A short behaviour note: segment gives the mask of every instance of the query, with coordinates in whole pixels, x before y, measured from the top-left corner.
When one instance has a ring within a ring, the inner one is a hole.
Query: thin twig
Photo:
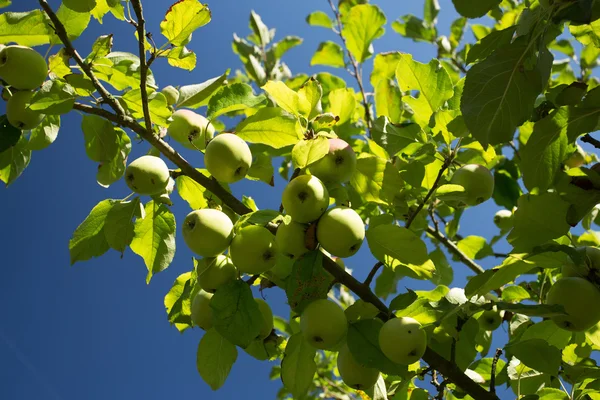
[[[260,278],[260,274],[257,274],[253,275],[245,281],[249,286],[252,286],[257,279]]]
[[[332,0],[328,0],[330,6],[336,18],[338,29],[336,30],[347,52],[350,61],[354,71],[353,75],[356,79],[362,97],[362,101],[365,112],[365,117],[368,131],[370,132],[372,127],[371,114],[369,104],[367,100],[366,93],[363,84],[361,71],[359,69],[359,64],[357,61],[348,49],[347,44],[342,32],[343,26],[340,15],[339,11],[335,6]]]
[[[510,140],[509,145],[513,151],[516,157],[520,160],[521,158],[519,151],[514,142],[515,141],[511,141]]]
[[[600,149],[600,141],[594,138],[589,134],[587,134],[582,137],[581,136],[581,141],[587,143],[591,144],[593,146],[598,149]]]
[[[137,20],[136,28],[138,37],[138,47],[140,63],[140,86],[142,103],[145,125],[145,127],[149,134],[152,134],[152,123],[149,105],[147,87],[146,88],[148,73],[148,65],[146,57],[145,40],[146,36],[145,27],[145,22],[142,5],[140,0],[130,0],[136,16]]]
[[[384,264],[381,262],[377,262],[373,267],[369,273],[367,277],[363,283],[365,286],[369,287],[373,280],[377,272]]]
[[[496,378],[496,369],[498,361],[503,352],[501,348],[497,348],[496,352],[492,361],[491,369],[490,386],[490,393],[495,394],[496,392],[495,384]]]

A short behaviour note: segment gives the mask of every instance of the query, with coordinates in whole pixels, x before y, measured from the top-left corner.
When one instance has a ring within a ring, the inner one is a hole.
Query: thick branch
[[[481,274],[486,271],[479,265],[458,248],[456,244],[446,237],[438,230],[430,226],[428,226],[426,231],[437,240],[441,243],[452,253],[459,258],[459,260],[477,274]],[[495,289],[494,291],[499,295],[503,294],[502,293],[501,289]]]
[[[331,8],[336,18],[338,28],[337,31],[345,48],[346,48],[347,54],[354,71],[354,75],[358,84],[359,88],[362,98],[362,102],[365,112],[365,118],[368,129],[370,133],[371,127],[371,114],[369,106],[363,84],[362,78],[362,74],[357,61],[348,49],[347,47],[346,40],[342,33],[343,26],[341,20],[340,14],[334,4],[332,0],[328,0]]]
[[[496,381],[496,371],[497,363],[499,359],[503,352],[501,348],[498,348],[493,359],[491,367],[490,389],[491,394],[492,393],[496,393],[496,387],[495,389]]]
[[[595,147],[595,148],[600,149],[600,141],[594,138],[588,134],[587,134],[582,137],[581,136],[581,141],[584,142],[588,143]]]
[[[126,115],[125,111],[120,104],[108,91],[96,77],[92,71],[90,64],[87,64],[78,53],[72,44],[69,38],[65,28],[46,0],[39,0],[40,5],[53,23],[53,27],[56,34],[64,45],[65,46],[65,50],[70,57],[73,58],[82,70],[91,81],[95,88],[100,94],[105,102],[119,115]]]
[[[145,40],[145,22],[142,5],[140,0],[131,0],[131,3],[137,18],[136,28],[138,37],[138,47],[140,62],[140,86],[143,110],[144,118],[146,129],[149,133],[152,133],[152,123],[149,108],[148,94],[146,86],[149,66],[146,59]]]

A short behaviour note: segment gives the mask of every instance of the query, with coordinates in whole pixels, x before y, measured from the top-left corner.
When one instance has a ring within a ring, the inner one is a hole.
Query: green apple
[[[348,207],[337,207],[329,210],[319,219],[316,232],[317,240],[323,248],[335,256],[345,258],[354,255],[360,248],[365,236],[365,229],[364,224],[360,216],[352,209]]]
[[[379,344],[382,351],[387,358],[396,363],[408,365],[412,364],[419,360],[424,354],[427,346],[427,336],[420,323],[414,319],[409,317],[391,318],[386,322],[381,329],[379,335]]]
[[[156,195],[162,193],[168,185],[170,176],[168,167],[164,161],[158,157],[150,155],[145,155],[131,162],[126,169],[124,174],[126,183],[130,189],[136,193],[143,195]]]
[[[173,113],[171,122],[168,127],[167,132],[172,138],[186,147],[186,148],[204,150],[208,141],[213,137],[215,131],[214,127],[205,117],[190,110],[181,109]]]
[[[191,318],[194,324],[205,330],[209,330],[213,326],[212,317],[212,310],[210,306],[210,302],[213,295],[212,293],[208,293],[202,290],[200,290],[195,296],[192,302],[191,309]]]
[[[233,235],[233,224],[227,215],[220,211],[215,209],[201,209],[190,212],[186,217],[183,223],[182,230],[184,240],[188,247],[195,253],[204,257],[216,257],[225,251],[232,241]]]
[[[307,252],[309,251],[305,244],[305,238],[308,227],[307,225],[296,222],[292,220],[289,223],[283,222],[278,226],[275,238],[277,247],[279,252],[288,257],[293,259],[297,259]]]
[[[483,329],[487,331],[493,331],[497,329],[501,325],[502,321],[502,315],[495,306],[490,310],[486,310],[479,316],[478,320],[479,326]]]
[[[161,93],[166,97],[167,103],[167,104],[171,106],[177,103],[178,100],[180,95],[178,90],[174,87],[169,85],[170,86],[164,87],[161,91]]]
[[[349,181],[355,171],[357,162],[355,153],[350,145],[343,140],[335,138],[328,139],[329,145],[329,151],[327,155],[309,166],[310,173],[325,182],[338,183],[343,183]]]
[[[35,128],[42,122],[45,117],[45,115],[30,109],[29,106],[34,93],[27,91],[21,91],[17,92],[13,92],[13,94],[7,102],[6,107],[6,113],[9,123],[16,128],[23,130],[30,130]]]
[[[261,313],[262,317],[261,329],[258,338],[262,340],[266,339],[271,333],[273,329],[274,325],[273,318],[273,314],[271,309],[269,305],[263,300],[259,298],[255,298],[255,302],[256,302]]]
[[[507,231],[513,228],[513,213],[508,210],[499,210],[495,215],[493,220],[496,226],[502,231]]]
[[[345,343],[339,351],[337,358],[337,366],[340,376],[346,385],[354,389],[364,391],[374,386],[380,375],[378,369],[367,367],[359,363],[354,357]]]
[[[96,0],[63,0],[63,5],[73,11],[79,12],[80,13],[84,13],[92,11],[96,5]]]
[[[548,291],[546,303],[551,305],[554,304],[562,305],[568,315],[564,316],[558,316],[551,318],[558,326],[566,330],[578,332],[587,330],[600,321],[600,307],[596,306],[600,303],[600,290],[592,283],[580,277],[566,277],[558,280]]]
[[[585,252],[585,259],[583,265],[576,265],[575,263],[569,262],[563,265],[561,272],[563,277],[580,277],[585,278],[589,276],[591,271],[596,271],[596,272],[600,270],[600,249],[594,247],[588,246],[578,248],[579,251]]]
[[[252,154],[249,147],[246,142],[234,134],[228,133],[222,133],[210,141],[206,149],[204,160],[206,167],[211,175],[220,182],[231,183],[237,182],[245,177],[252,164]]]
[[[282,204],[287,214],[291,216],[294,221],[301,223],[308,223],[317,220],[325,211],[329,205],[329,194],[327,189],[321,180],[312,175],[303,175],[295,178],[287,184],[282,194]]]
[[[576,144],[576,150],[571,154],[569,156],[565,161],[564,163],[567,167],[572,168],[578,168],[585,164],[585,152],[582,147],[578,144]]]
[[[254,225],[250,225],[243,228],[236,234],[231,243],[229,254],[234,264],[240,272],[250,274],[260,274],[265,272],[272,268],[275,264],[276,258],[276,249],[275,238],[271,232],[263,226]]]
[[[300,328],[303,335],[307,342],[317,349],[328,350],[334,349],[345,338],[348,327],[348,322],[345,314],[342,308],[332,301],[325,299],[318,299],[308,304],[301,315],[300,322]]]
[[[48,73],[48,66],[43,56],[34,50],[25,46],[11,45],[3,48],[0,52],[0,77],[11,86],[20,90],[32,90],[38,88],[46,80]]]
[[[9,88],[5,87],[2,90],[1,95],[2,99],[6,101],[8,101],[12,96],[12,92]]]
[[[237,278],[237,270],[230,258],[224,255],[219,255],[214,257],[199,259],[196,268],[198,279],[198,285],[205,291],[213,293],[221,286]]]
[[[455,172],[451,180],[451,183],[463,186],[465,190],[465,194],[464,203],[469,206],[474,206],[482,203],[487,200],[492,196],[494,189],[494,178],[490,171],[484,166],[476,164],[469,164],[462,167]]]

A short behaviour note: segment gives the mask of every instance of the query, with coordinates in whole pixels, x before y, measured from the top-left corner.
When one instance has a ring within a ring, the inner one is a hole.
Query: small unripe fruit
[[[234,264],[240,272],[250,274],[260,274],[266,272],[274,266],[276,261],[276,249],[275,238],[267,228],[256,225],[250,225],[241,229],[235,236],[231,244],[229,254]]]
[[[33,96],[33,92],[25,91],[20,91],[18,92],[14,92],[7,102],[6,107],[6,113],[9,123],[17,129],[26,130],[30,130],[35,128],[42,122],[45,117],[45,115],[33,110],[29,108],[30,103]]]
[[[324,182],[339,183],[343,183],[349,181],[353,174],[356,168],[356,155],[350,145],[343,140],[335,138],[336,139],[328,139],[329,145],[329,151],[327,155],[309,166],[310,172]]]
[[[329,210],[319,219],[317,227],[317,240],[323,248],[332,254],[338,257],[349,257],[355,254],[360,248],[365,236],[365,231],[364,224],[360,216],[352,209],[348,207],[337,207]]]
[[[329,194],[327,189],[321,180],[314,176],[310,175],[303,175],[295,178],[287,184],[282,194],[282,203],[287,214],[291,216],[294,221],[301,223],[308,223],[317,220],[325,211],[329,205]]]
[[[208,141],[214,136],[214,127],[205,117],[190,110],[178,110],[172,114],[172,121],[169,125],[167,131],[172,138],[187,148],[194,149],[204,150]]]
[[[259,335],[257,339],[263,340],[268,337],[271,333],[273,329],[274,325],[273,318],[273,314],[271,309],[269,305],[263,300],[255,297],[255,301],[257,304],[262,316],[261,327]]]
[[[379,335],[379,344],[382,351],[387,358],[396,363],[408,365],[412,364],[419,360],[424,354],[427,346],[427,337],[425,331],[421,329],[421,324],[413,318],[407,317],[391,318],[386,322],[381,329]]]
[[[562,305],[567,315],[552,317],[552,320],[560,327],[566,330],[578,332],[584,331],[590,328],[600,321],[600,307],[596,306],[600,303],[600,290],[592,283],[583,278],[575,277],[566,277],[558,280],[550,289],[547,295],[547,304],[555,304]]]
[[[0,77],[11,86],[20,90],[32,90],[38,88],[45,80],[48,74],[48,66],[43,56],[34,50],[25,46],[11,45],[3,48],[0,52]]]
[[[576,150],[571,154],[569,156],[565,161],[564,163],[567,167],[572,168],[578,168],[584,165],[585,161],[585,152],[579,144],[576,145]]]
[[[305,242],[305,238],[308,227],[307,225],[301,224],[291,220],[287,225],[285,222],[281,223],[277,229],[276,236],[276,244],[279,252],[290,258],[296,259],[309,251],[306,247]]]
[[[73,11],[81,13],[90,12],[95,8],[96,4],[96,0],[63,0],[63,5]]]
[[[455,172],[450,183],[463,186],[465,190],[465,197],[464,201],[466,205],[473,206],[480,204],[487,200],[492,196],[494,189],[494,178],[490,171],[484,166],[476,164],[469,164],[462,167]]]
[[[129,188],[136,193],[143,195],[156,195],[162,193],[168,185],[170,176],[168,167],[164,161],[158,157],[150,155],[146,155],[139,158],[130,163],[126,169],[125,174],[125,181]]]
[[[301,315],[300,322],[300,328],[305,340],[317,349],[330,350],[339,345],[346,335],[348,327],[348,323],[344,311],[336,304],[329,300],[324,299],[320,299],[314,301],[307,305]]]
[[[213,294],[200,290],[193,299],[191,307],[191,318],[194,324],[205,330],[209,330],[213,326],[212,317],[212,310],[210,306],[210,302]]]
[[[184,240],[188,247],[195,253],[204,257],[216,257],[225,251],[232,241],[233,235],[233,225],[230,219],[223,212],[213,209],[203,209],[193,211],[187,215],[183,223],[182,230]]]
[[[222,133],[211,140],[206,148],[204,161],[207,169],[212,176],[220,182],[231,183],[237,182],[245,177],[252,164],[252,154],[249,147],[245,141],[234,134],[228,133]]]
[[[495,224],[500,230],[505,231],[510,230],[513,226],[513,213],[508,210],[499,210],[495,215],[493,220]]]
[[[492,310],[485,310],[479,317],[478,322],[481,328],[487,331],[493,331],[497,329],[501,325],[502,321],[502,316],[495,306]]]
[[[161,90],[161,93],[166,97],[167,103],[169,106],[176,104],[179,98],[179,92],[175,87],[171,86],[167,86]]]
[[[213,293],[220,287],[225,284],[236,279],[237,275],[237,270],[231,261],[230,258],[224,255],[219,255],[213,258],[205,258],[198,260],[197,269],[199,286],[205,291]]]
[[[345,343],[339,351],[337,359],[337,367],[341,377],[345,384],[354,389],[364,391],[374,386],[379,377],[379,371],[374,368],[367,367],[359,363],[354,357]]]

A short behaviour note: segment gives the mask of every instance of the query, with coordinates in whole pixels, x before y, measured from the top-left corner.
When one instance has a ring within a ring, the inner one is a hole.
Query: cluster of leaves
[[[218,291],[214,327],[205,333],[198,346],[198,372],[214,390],[223,385],[240,348],[259,360],[282,359],[281,365],[273,368],[272,378],[280,377],[284,386],[279,396],[354,398],[335,373],[335,353],[315,350],[302,340],[296,316],[309,300],[332,296],[345,306],[350,325],[347,343],[355,359],[384,373],[368,394],[371,398],[429,398],[428,386],[420,383],[429,373],[440,397],[477,397],[469,383],[491,389],[506,384],[519,396],[533,395],[539,398],[600,398],[600,369],[590,355],[600,349],[600,326],[580,334],[562,330],[547,318],[563,314],[563,308],[543,304],[546,294],[570,256],[577,263],[576,245],[600,246],[597,231],[600,176],[596,168],[564,167],[579,139],[596,130],[600,116],[599,80],[592,75],[600,53],[599,3],[585,0],[524,1],[510,0],[452,0],[459,15],[445,36],[437,32],[438,0],[425,0],[423,18],[406,14],[390,24],[396,34],[437,47],[437,58],[423,64],[404,52],[374,53],[374,43],[384,34],[387,18],[379,7],[364,0],[329,1],[332,13],[317,11],[306,17],[310,25],[331,30],[331,39],[321,43],[309,63],[337,68],[356,80],[357,88],[333,73],[293,74],[281,58],[303,40],[291,36],[274,43],[275,35],[254,12],[250,17],[251,34],[244,39],[234,35],[233,48],[244,68],[231,77],[228,71],[205,82],[178,88],[179,100],[170,108],[149,67],[162,57],[175,67],[192,70],[197,56],[186,47],[193,32],[212,20],[208,6],[195,0],[181,0],[170,7],[160,28],[166,42],[159,48],[150,36],[141,35],[142,55],[113,51],[112,35],[100,36],[77,69],[69,64],[75,57],[69,41],[83,34],[93,16],[100,22],[109,13],[122,21],[133,21],[137,1],[110,2],[99,0],[91,13],[76,13],[61,5],[52,21],[48,10],[0,14],[0,42],[34,46],[64,43],[64,47],[49,57],[50,78],[33,97],[31,108],[47,115],[41,125],[30,132],[15,131],[2,119],[0,135],[0,179],[8,185],[23,173],[33,153],[47,147],[57,138],[61,116],[75,109],[84,113],[82,127],[88,157],[99,165],[96,181],[105,188],[122,178],[131,148],[130,130],[145,139],[179,168],[173,171],[179,196],[193,209],[217,207],[231,215],[236,230],[247,224],[272,225],[283,218],[276,210],[259,210],[253,199],[232,200],[227,187],[210,180],[206,170],[184,171],[186,164],[161,140],[174,108],[206,109],[206,115],[219,131],[227,129],[219,117],[237,123],[229,129],[251,144],[253,163],[247,178],[273,186],[274,159],[282,161],[277,172],[286,179],[325,156],[328,150],[327,138],[338,136],[351,144],[357,155],[357,168],[349,183],[328,186],[335,203],[351,205],[367,223],[367,243],[375,261],[384,267],[375,281],[374,292],[381,299],[397,294],[398,280],[408,278],[432,281],[435,290],[398,293],[387,306],[368,301],[369,283],[356,285],[345,274],[332,289],[333,276],[324,268],[330,260],[314,250],[296,262],[280,256],[275,268],[254,281],[264,289],[276,286],[285,290],[292,310],[289,320],[275,317],[275,331],[263,341],[256,341],[256,310],[249,285],[239,280]],[[170,265],[175,253],[176,219],[163,196],[147,202],[138,197],[100,201],[75,232],[69,246],[72,263],[97,257],[112,249],[123,253],[128,248],[142,257],[148,270],[147,281]],[[491,240],[458,234],[464,208],[451,206],[463,195],[449,182],[457,166],[475,163],[493,170],[495,185],[492,201],[514,213],[512,229],[503,229]],[[377,341],[382,314],[415,317],[428,330],[430,358],[410,366],[398,366],[384,356]],[[196,269],[179,276],[165,300],[169,321],[182,331],[192,327],[191,300],[198,291]],[[508,333],[503,357],[489,353],[493,335],[478,323],[482,312],[493,307],[503,311]],[[474,260],[495,256],[493,245],[505,237],[513,249],[496,268],[485,271]],[[454,278],[447,254],[477,272],[464,288],[449,288]],[[362,76],[362,65],[373,62],[369,94]],[[477,43],[465,43],[466,29],[470,29]],[[486,24],[470,24],[469,19],[487,16]],[[569,231],[580,223],[585,232],[579,235]],[[595,155],[586,154],[584,164],[596,161]],[[99,88],[110,87],[108,99]],[[357,302],[346,286],[361,298]],[[440,359],[452,362],[450,370]],[[65,27],[62,36],[56,21]],[[115,112],[102,108],[107,102]],[[563,382],[573,389],[567,394]]]

